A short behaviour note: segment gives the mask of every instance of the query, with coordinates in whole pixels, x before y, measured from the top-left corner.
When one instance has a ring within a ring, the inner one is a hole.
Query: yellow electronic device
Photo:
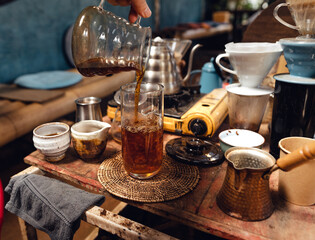
[[[228,114],[227,97],[227,93],[225,89],[219,88],[220,89],[215,89],[211,92],[207,94],[198,94],[194,96],[192,102],[189,104],[185,104],[184,109],[164,108],[164,130],[170,132],[182,135],[190,135],[198,137],[211,137],[219,127],[222,123]],[[117,105],[109,104],[107,110],[107,115],[112,119],[114,118]]]

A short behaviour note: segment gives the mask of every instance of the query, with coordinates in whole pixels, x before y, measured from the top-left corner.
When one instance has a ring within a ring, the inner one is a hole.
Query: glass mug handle
[[[298,28],[299,27],[290,24],[286,22],[281,18],[279,17],[278,12],[279,9],[284,6],[288,6],[288,4],[286,3],[280,3],[282,4],[278,4],[274,9],[273,14],[276,19],[277,20],[282,24],[290,28],[297,30]]]
[[[102,8],[103,8],[104,0],[101,0],[99,6],[97,7]]]
[[[224,54],[220,54],[216,57],[215,61],[218,66],[225,71],[232,74],[237,75],[236,71],[229,69],[221,65],[220,62],[221,58],[227,58],[230,56],[226,53],[222,53]]]
[[[134,24],[136,24],[136,25],[140,26],[141,19],[141,15],[140,17],[139,14]]]

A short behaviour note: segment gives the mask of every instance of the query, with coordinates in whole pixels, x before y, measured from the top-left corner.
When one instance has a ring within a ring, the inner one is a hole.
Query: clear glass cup
[[[131,71],[129,70],[143,71],[149,55],[151,40],[151,27],[140,27],[140,18],[133,24],[122,18],[117,16],[110,12],[105,10],[101,7],[102,3],[98,6],[90,6],[82,10],[77,18],[73,29],[72,42],[72,50],[75,66],[82,75],[89,77],[96,75],[105,75],[117,73],[123,71]]]
[[[114,119],[112,121],[111,132],[111,136],[112,134],[113,139],[119,143],[121,143],[121,106],[119,105],[118,104],[115,113]]]
[[[245,129],[253,131],[258,132],[262,121],[269,98],[273,91],[273,89],[269,88],[253,88],[243,87],[238,83],[234,84],[230,84],[226,89],[228,93],[228,102],[229,122],[230,128],[237,129]]]
[[[126,171],[132,177],[139,179],[147,179],[157,174],[161,169],[163,157],[163,127],[164,105],[164,89],[163,85],[156,83],[145,83],[141,84],[139,95],[139,103],[135,105],[136,95],[135,91],[136,83],[130,83],[121,87],[121,106],[122,150],[123,164]]]
[[[113,139],[119,143],[121,143],[121,102],[120,97],[121,93],[119,89],[114,95],[114,99],[117,105],[116,112],[115,110],[115,115],[112,121],[111,134],[113,138]]]

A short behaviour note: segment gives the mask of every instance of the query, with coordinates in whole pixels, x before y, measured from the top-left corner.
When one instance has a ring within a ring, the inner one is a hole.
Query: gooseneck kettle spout
[[[189,60],[187,72],[186,76],[183,78],[182,83],[186,83],[190,78],[190,75],[192,66],[193,58],[195,51],[199,48],[203,46],[204,45],[198,44],[196,44],[192,49],[189,56]]]

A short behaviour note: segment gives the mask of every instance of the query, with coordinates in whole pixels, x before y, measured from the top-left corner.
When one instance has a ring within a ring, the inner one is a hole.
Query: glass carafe
[[[101,5],[97,6],[91,6],[84,8],[77,18],[74,26],[72,40],[72,50],[75,66],[82,75],[89,77],[96,75],[106,75],[130,70],[143,71],[149,55],[151,40],[151,27],[140,27],[140,16],[134,25],[123,18],[117,16],[110,12],[103,9]]]

